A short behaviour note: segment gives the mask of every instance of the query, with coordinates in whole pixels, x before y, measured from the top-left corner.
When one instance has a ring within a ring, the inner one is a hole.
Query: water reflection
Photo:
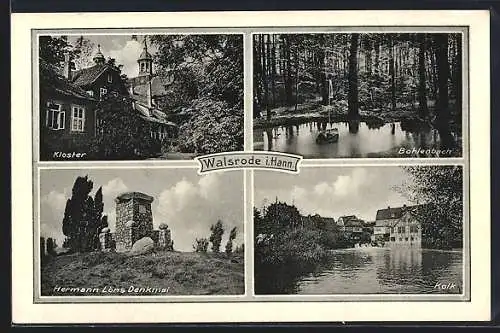
[[[448,130],[439,130],[429,127],[402,122],[383,124],[379,122],[359,122],[355,121],[331,123],[323,121],[316,121],[299,125],[279,127],[255,132],[256,149],[277,151],[302,155],[306,158],[359,157],[415,157],[417,154],[400,154],[401,147],[408,150],[413,148],[422,149],[453,149],[460,144],[461,138]],[[323,144],[316,144],[316,138],[319,132],[331,128],[337,128],[339,132],[339,139],[337,143]],[[420,152],[419,157],[429,157]],[[441,156],[451,156],[445,154]]]
[[[401,249],[361,248],[359,249],[332,250],[332,258],[327,266],[318,274],[307,276],[298,282],[295,289],[298,294],[334,294],[351,293],[356,294],[391,293],[419,294],[426,293],[462,293],[462,253],[449,251]],[[445,290],[435,287],[437,283],[455,283],[457,287]]]

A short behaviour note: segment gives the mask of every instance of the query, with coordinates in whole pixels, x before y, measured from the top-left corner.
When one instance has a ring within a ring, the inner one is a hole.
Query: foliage
[[[463,171],[461,166],[441,166],[437,167],[427,166],[412,166],[410,167],[403,167],[410,177],[409,181],[402,184],[397,189],[410,200],[422,204],[419,214],[422,224],[422,230],[423,238],[428,242],[422,246],[433,248],[448,248],[461,246],[463,227]]]
[[[39,36],[39,56],[49,64],[58,67],[63,63],[65,58],[65,53],[71,52],[71,46],[68,41],[67,36]]]
[[[349,240],[343,238],[342,234],[338,232],[337,228],[330,220],[326,220],[319,215],[302,216],[295,206],[276,201],[260,211],[254,208],[255,256],[255,285],[257,293],[289,293],[293,288],[296,279],[305,274],[313,271],[328,258],[328,249],[332,249],[352,246]]]
[[[212,225],[211,225],[210,229],[211,233],[209,240],[212,244],[212,252],[219,252],[223,233],[224,233],[224,228],[223,224],[221,220],[218,220],[216,224]]]
[[[241,35],[157,35],[151,37],[152,43],[156,45],[158,49],[155,59],[160,75],[173,75],[175,84],[195,99],[204,97],[225,102],[231,107],[242,109],[243,105],[243,40]],[[188,98],[184,105],[190,105]]]
[[[230,234],[228,240],[226,244],[225,249],[226,254],[231,254],[232,252],[233,242],[236,237],[237,227],[233,227],[230,232]]]
[[[209,243],[208,239],[206,238],[202,238],[200,239],[196,238],[195,243],[194,245],[193,243],[193,250],[194,248],[195,252],[199,252],[206,253],[208,249]]]
[[[460,120],[461,90],[461,34],[427,33],[358,33],[323,34],[254,34],[254,101],[256,109],[269,111],[274,108],[284,107],[291,112],[298,112],[297,103],[311,104],[310,110],[322,104],[336,105],[336,101],[348,101],[350,106],[349,118],[359,117],[359,110],[379,112],[383,110],[397,111],[402,109],[412,111],[415,118],[432,118],[436,116],[437,122],[447,123]],[[447,98],[453,98],[457,102],[448,108]],[[438,100],[436,108],[426,110],[428,102],[435,105]],[[329,96],[329,79],[333,88]],[[257,112],[253,115],[258,118],[261,114]],[[455,113],[453,119],[450,114],[451,111]],[[268,112],[268,117],[274,113]]]
[[[62,227],[63,233],[66,237],[64,246],[76,252],[87,252],[99,249],[99,240],[98,236],[101,229],[107,226],[107,217],[102,215],[103,210],[102,189],[99,187],[94,199],[89,195],[93,188],[93,183],[87,176],[83,177],[78,176],[75,181],[72,190],[72,196],[68,199],[66,203]]]
[[[149,124],[141,119],[137,113],[133,110],[132,100],[128,97],[108,93],[98,105],[98,113],[99,121],[97,127],[96,141],[93,147],[93,153],[97,158],[108,159],[129,159],[140,158],[151,153],[154,149],[154,142],[150,135]]]
[[[189,116],[189,120],[182,125],[179,130],[179,149],[183,152],[194,152],[197,154],[208,154],[226,151],[243,150],[243,114],[242,110],[235,108],[231,108],[225,101],[217,101],[207,98],[201,98],[192,102],[192,105],[185,111]]]

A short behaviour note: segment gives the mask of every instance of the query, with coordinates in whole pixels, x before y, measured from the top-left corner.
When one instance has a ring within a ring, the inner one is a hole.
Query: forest
[[[445,143],[451,132],[461,133],[462,97],[462,35],[457,33],[333,33],[329,34],[264,34],[254,35],[253,45],[254,79],[254,128],[260,128],[296,124],[298,116],[304,121],[327,119],[327,114],[335,120],[352,122],[369,121],[383,124],[396,121],[405,121],[411,126],[427,125],[437,129]]]

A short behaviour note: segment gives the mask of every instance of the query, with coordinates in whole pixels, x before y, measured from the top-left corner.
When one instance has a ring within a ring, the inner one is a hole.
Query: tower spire
[[[143,41],[143,50],[138,59],[139,69],[139,74],[140,76],[145,75],[151,75],[152,73],[152,57],[147,48],[147,36],[144,36]]]
[[[105,60],[104,56],[101,51],[100,44],[98,44],[98,48],[97,52],[93,58],[94,62],[97,64],[104,64]]]

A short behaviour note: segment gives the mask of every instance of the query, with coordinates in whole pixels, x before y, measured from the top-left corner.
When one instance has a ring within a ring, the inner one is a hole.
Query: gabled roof
[[[96,99],[87,94],[86,91],[77,86],[72,83],[59,73],[56,67],[47,63],[43,59],[39,58],[39,69],[40,85],[41,89],[50,90],[59,94],[64,95],[70,97],[92,101],[96,101]]]
[[[145,120],[148,121],[162,124],[173,127],[177,127],[177,124],[174,123],[167,120],[165,113],[153,107],[150,107],[137,101],[133,103],[134,110],[138,112],[140,117]]]
[[[402,216],[404,211],[407,207],[399,207],[391,208],[393,207],[389,207],[385,209],[379,209],[377,212],[376,216],[376,220],[399,219]]]
[[[109,65],[105,64],[98,64],[91,67],[85,68],[74,72],[72,76],[72,81],[74,85],[81,86],[87,86],[95,82],[107,69],[116,70]]]

